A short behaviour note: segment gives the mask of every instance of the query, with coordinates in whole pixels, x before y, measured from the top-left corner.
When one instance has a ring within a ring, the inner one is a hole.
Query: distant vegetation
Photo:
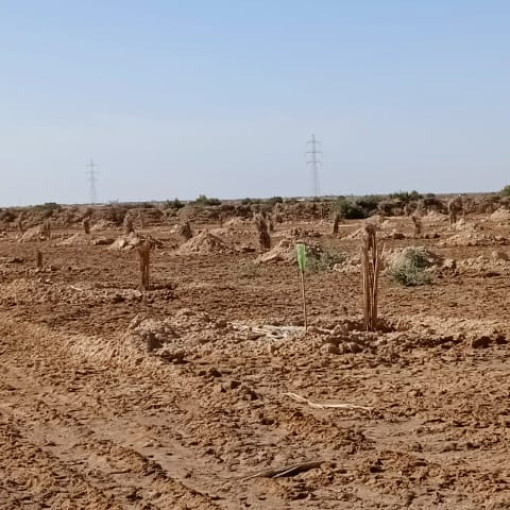
[[[505,185],[500,192],[500,195],[507,197],[510,196],[510,185]]]
[[[216,198],[208,198],[206,195],[202,194],[193,202],[197,205],[206,206],[214,206],[221,205],[222,201]]]

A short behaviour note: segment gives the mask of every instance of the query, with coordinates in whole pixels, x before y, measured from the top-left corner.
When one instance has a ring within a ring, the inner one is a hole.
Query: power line
[[[322,165],[322,158],[323,152],[319,150],[321,142],[316,139],[314,134],[312,133],[311,140],[307,142],[307,147],[310,149],[306,151],[307,165],[311,168],[312,174],[312,184],[313,196],[317,197],[320,196],[320,190],[319,169]]]
[[[89,189],[90,195],[90,203],[95,205],[97,197],[96,195],[97,187],[96,189],[97,177],[97,171],[94,169],[97,167],[92,158],[87,166],[86,176],[87,175],[90,187]]]

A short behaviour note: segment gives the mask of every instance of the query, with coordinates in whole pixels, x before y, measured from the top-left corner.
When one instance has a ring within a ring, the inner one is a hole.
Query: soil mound
[[[78,233],[69,237],[58,242],[57,245],[62,246],[83,246],[93,244],[91,245],[102,246],[110,245],[116,241],[112,238],[104,237],[95,237],[95,238],[83,233]]]
[[[393,266],[402,264],[411,257],[419,257],[421,266],[429,268],[438,267],[442,266],[444,259],[442,256],[437,254],[422,246],[409,246],[401,250],[390,252],[385,256],[384,264],[388,266]]]
[[[430,210],[424,217],[423,215],[423,219],[427,221],[445,221],[447,220],[447,216],[438,212],[434,210]]]
[[[504,245],[508,244],[508,239],[501,236],[487,235],[482,234],[472,231],[467,231],[465,232],[461,232],[449,237],[438,244],[441,246],[457,247],[474,246],[481,246]]]
[[[504,208],[500,208],[495,211],[495,212],[491,214],[490,219],[494,221],[509,221],[510,219],[510,211]]]
[[[127,236],[121,236],[110,245],[109,249],[113,250],[124,251],[129,251],[133,249],[141,242],[142,238],[133,233],[132,233]]]
[[[43,230],[40,225],[29,228],[17,241],[22,242],[39,241],[48,239],[48,237],[44,234]]]
[[[105,219],[100,219],[99,221],[94,224],[91,228],[91,231],[96,231],[94,232],[110,229],[114,229],[118,227],[112,222]]]
[[[210,232],[201,232],[201,233],[192,238],[180,246],[175,253],[181,255],[199,255],[222,254],[228,254],[235,253],[235,248],[223,239],[220,237]]]
[[[285,262],[293,262],[297,263],[296,249],[296,245],[299,241],[296,238],[288,236],[280,240],[274,248],[267,252],[262,254],[256,258],[255,263],[261,263],[276,262],[280,261]],[[323,251],[321,247],[315,244],[306,244],[307,255],[309,259],[319,259]]]

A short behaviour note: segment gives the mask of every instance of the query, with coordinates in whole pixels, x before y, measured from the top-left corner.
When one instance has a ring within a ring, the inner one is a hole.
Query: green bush
[[[407,203],[419,200],[420,199],[424,197],[415,190],[414,190],[410,192],[404,191],[400,191],[393,193],[392,193],[388,196],[392,199],[397,199],[407,204]]]
[[[348,199],[340,199],[336,205],[336,209],[342,219],[362,219],[367,218],[364,209],[359,205],[353,201]]]
[[[171,201],[169,200],[166,201],[165,206],[166,208],[173,209],[180,209],[184,207],[185,205],[184,203],[179,200],[180,199],[175,198],[175,199]]]
[[[501,191],[500,190],[500,195],[505,196],[510,196],[510,185],[505,185]]]
[[[432,265],[430,257],[424,249],[415,247],[408,247],[402,254],[401,258],[391,265],[387,273],[392,280],[405,286],[419,286],[431,283],[431,275],[425,270]]]
[[[346,257],[343,253],[327,250],[325,250],[319,253],[308,253],[307,268],[312,272],[320,272],[331,271],[335,265],[344,262]]]

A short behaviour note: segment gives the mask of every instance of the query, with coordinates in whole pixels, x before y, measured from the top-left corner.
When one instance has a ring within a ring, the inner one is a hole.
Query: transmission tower
[[[92,158],[87,166],[87,170],[86,172],[90,186],[90,203],[95,205],[96,201],[96,193],[97,171],[94,169],[97,167]]]
[[[312,174],[313,196],[317,197],[320,196],[320,191],[319,170],[322,165],[322,157],[323,153],[320,149],[321,142],[316,139],[314,134],[312,134],[311,139],[307,144],[308,149],[306,153],[307,162],[307,166],[311,167]]]

